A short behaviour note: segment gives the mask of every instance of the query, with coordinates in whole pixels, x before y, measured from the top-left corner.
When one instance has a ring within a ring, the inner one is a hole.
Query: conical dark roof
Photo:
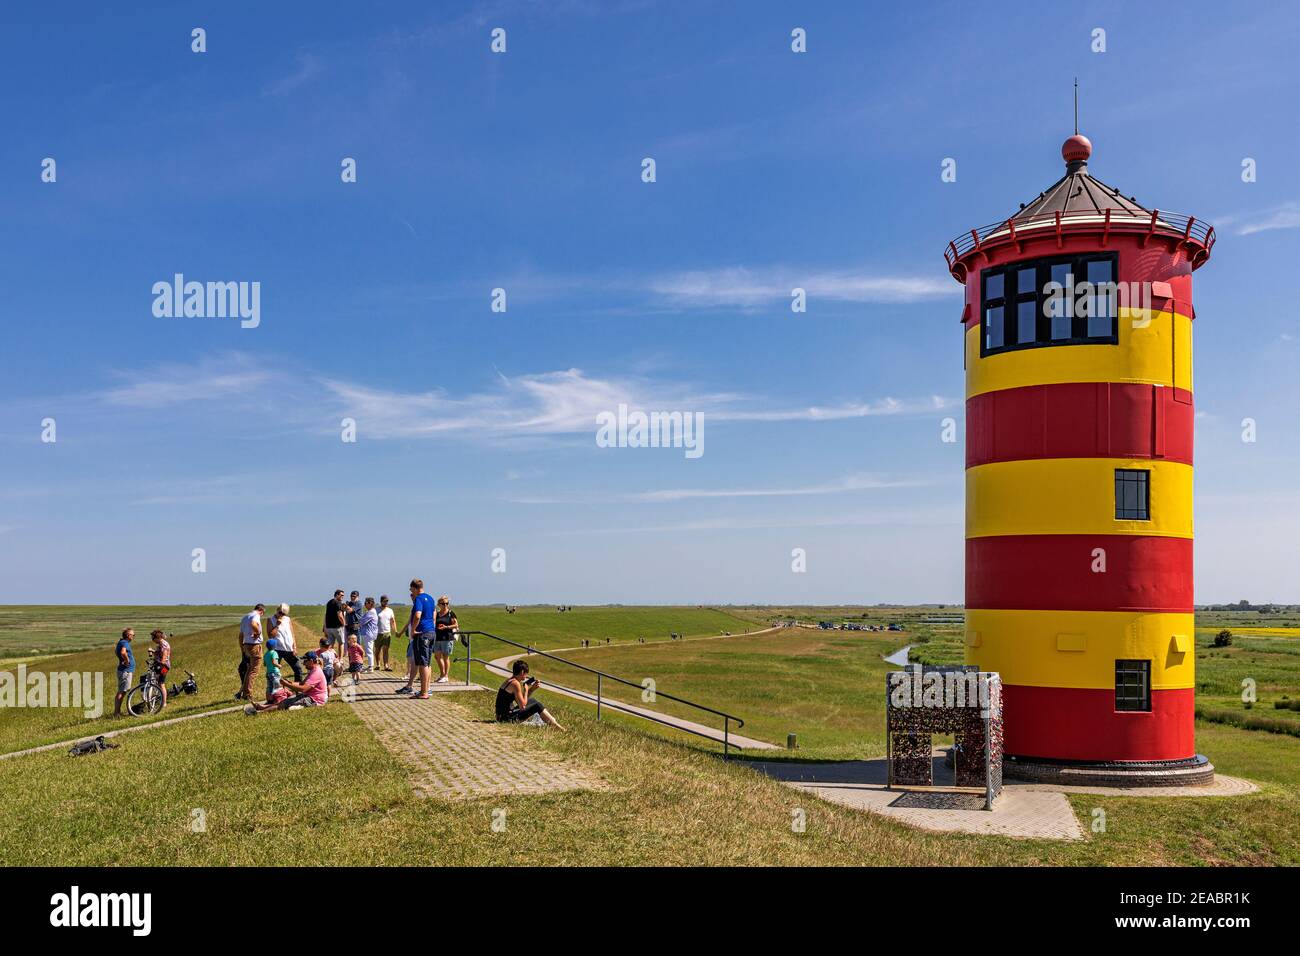
[[[1022,243],[1054,232],[1059,246],[1064,234],[1099,233],[1103,243],[1110,234],[1142,233],[1144,244],[1155,235],[1184,249],[1193,269],[1205,263],[1215,242],[1213,227],[1186,215],[1148,209],[1088,173],[1087,163],[1093,147],[1087,138],[1077,133],[1067,139],[1060,150],[1067,167],[1064,176],[1013,215],[998,222],[967,231],[949,242],[944,254],[951,274],[959,282],[965,282],[971,268],[993,248],[1011,242],[1019,252]]]
[[[1077,134],[1068,139],[1061,150],[1067,164],[1064,176],[1010,218],[1014,222],[1050,216],[1057,212],[1064,214],[1103,213],[1108,209],[1139,217],[1151,215],[1149,211],[1132,199],[1122,196],[1118,190],[1093,177],[1088,171],[1087,160],[1091,152],[1091,143],[1083,136]]]

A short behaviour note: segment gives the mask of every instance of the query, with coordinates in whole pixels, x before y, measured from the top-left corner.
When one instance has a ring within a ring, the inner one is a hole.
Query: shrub
[[[1213,640],[1213,647],[1226,647],[1232,645],[1232,634],[1230,630],[1226,629],[1222,629],[1216,635]]]

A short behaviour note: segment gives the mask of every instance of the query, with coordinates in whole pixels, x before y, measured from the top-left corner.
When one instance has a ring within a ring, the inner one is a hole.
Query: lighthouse
[[[1208,260],[1215,241],[1213,228],[1193,217],[1148,207],[1090,175],[1091,141],[1075,132],[1063,144],[1064,175],[1011,216],[953,239],[944,252],[951,275],[966,288],[963,316],[966,416],[965,662],[1002,675],[1007,775],[1135,785],[1207,782],[1214,770],[1195,750],[1194,730],[1192,273]]]

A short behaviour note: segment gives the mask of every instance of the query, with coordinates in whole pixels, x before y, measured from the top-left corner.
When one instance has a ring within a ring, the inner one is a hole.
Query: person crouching
[[[250,716],[276,709],[283,710],[324,705],[328,700],[328,687],[319,657],[316,652],[310,652],[303,657],[308,670],[305,680],[301,683],[285,678],[280,679],[282,685],[265,703],[247,705],[244,712]]]

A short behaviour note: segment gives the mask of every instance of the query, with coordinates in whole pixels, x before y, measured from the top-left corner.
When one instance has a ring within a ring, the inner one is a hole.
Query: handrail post
[[[598,673],[597,678],[597,720],[601,721],[601,699],[602,675]]]
[[[465,636],[466,658],[466,686],[469,687],[470,683],[470,670],[472,654],[471,648],[472,642],[472,637],[468,632]]]
[[[729,717],[724,716],[724,761],[728,760],[729,750]]]

